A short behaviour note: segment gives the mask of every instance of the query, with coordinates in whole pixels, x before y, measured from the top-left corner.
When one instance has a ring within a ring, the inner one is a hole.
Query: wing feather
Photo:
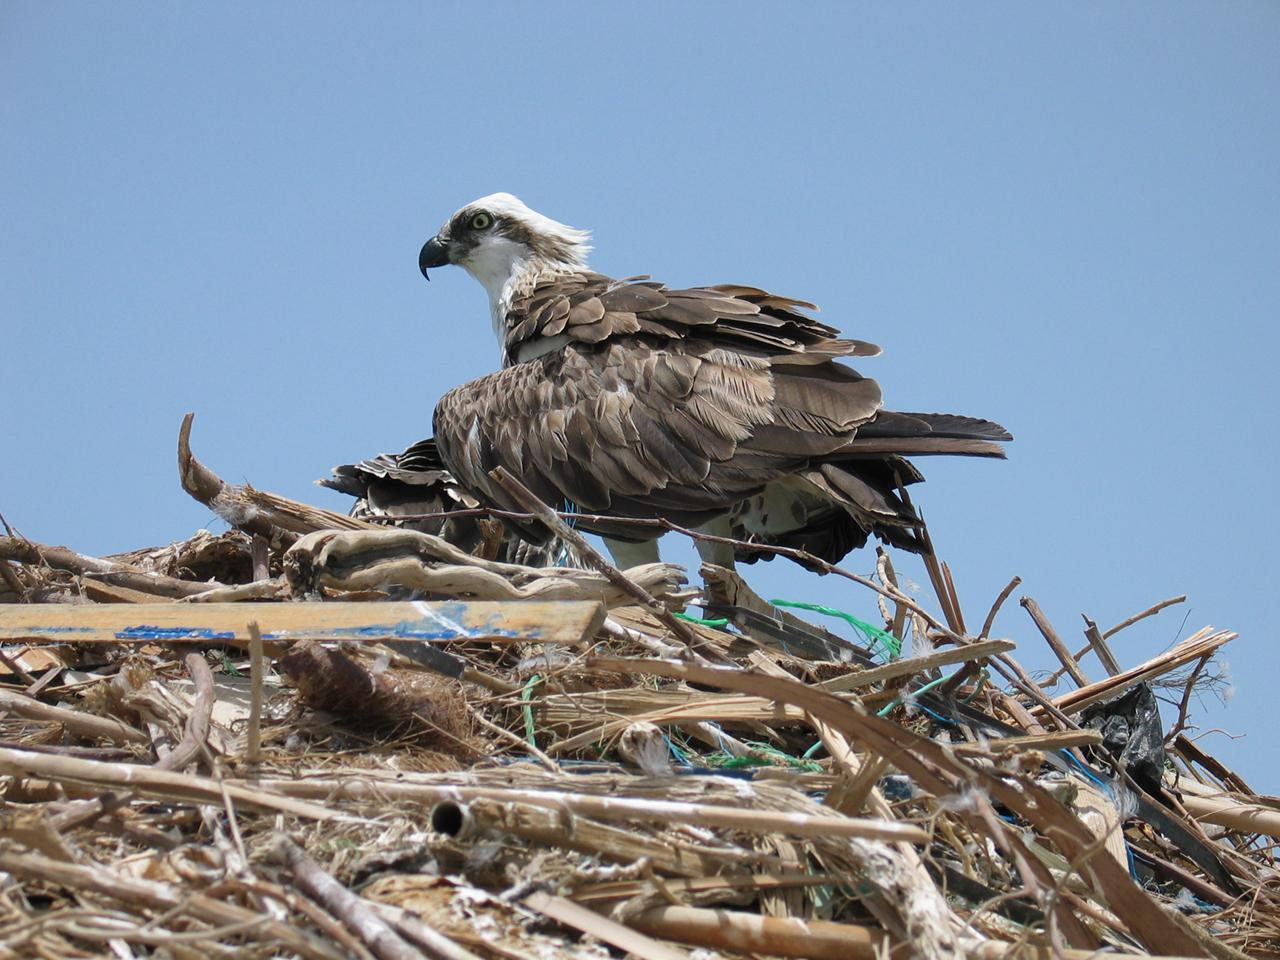
[[[869,533],[916,550],[918,519],[897,490],[921,478],[903,455],[940,452],[995,456],[1008,432],[988,421],[937,414],[883,413],[880,385],[836,361],[844,357],[875,356],[880,348],[864,341],[840,338],[836,329],[812,318],[813,304],[733,283],[676,290],[642,277],[619,280],[584,271],[549,277],[513,300],[507,320],[506,355],[533,358],[448,392],[436,409],[435,430],[441,458],[465,488],[498,506],[515,507],[487,473],[501,464],[550,504],[569,500],[587,512],[701,522],[755,500],[768,501],[770,521],[759,535],[813,546],[834,554],[863,542]],[[556,338],[547,351],[522,349],[526,343]]]

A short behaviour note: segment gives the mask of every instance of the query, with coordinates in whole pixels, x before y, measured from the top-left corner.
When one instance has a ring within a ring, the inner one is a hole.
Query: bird
[[[849,338],[813,317],[816,305],[737,283],[673,289],[645,274],[617,279],[589,269],[590,234],[540,214],[509,193],[493,193],[459,208],[420,249],[420,272],[457,265],[479,282],[488,296],[491,325],[501,348],[501,369],[447,391],[434,409],[433,426],[441,461],[465,489],[486,505],[508,510],[520,508],[489,473],[501,465],[550,506],[596,516],[582,527],[603,537],[619,568],[657,561],[659,529],[625,521],[662,520],[721,538],[697,541],[702,560],[728,567],[779,546],[801,551],[798,557],[836,563],[871,537],[917,554],[928,550],[922,521],[904,489],[924,478],[908,457],[941,454],[1002,458],[1010,433],[998,423],[970,416],[885,411],[879,384],[841,361],[879,355],[879,346]],[[546,537],[545,529],[534,522],[518,525],[528,539]]]

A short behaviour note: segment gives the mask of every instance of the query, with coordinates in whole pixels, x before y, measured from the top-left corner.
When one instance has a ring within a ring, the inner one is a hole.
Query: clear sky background
[[[929,460],[917,495],[973,625],[1013,573],[1075,646],[1085,611],[1106,627],[1162,598],[1186,592],[1189,602],[1115,638],[1121,664],[1131,666],[1208,622],[1242,634],[1227,650],[1235,699],[1198,703],[1196,722],[1249,738],[1210,734],[1200,742],[1264,791],[1280,792],[1274,731],[1277,507],[1275,501],[1280,218],[1280,9],[1274,2],[1077,4],[613,4],[79,3],[6,1],[0,14],[0,508],[28,537],[98,554],[180,539],[200,527],[225,528],[178,487],[174,444],[182,413],[195,410],[194,450],[222,476],[342,510],[345,498],[311,485],[331,467],[428,436],[432,409],[443,390],[497,367],[482,290],[460,270],[440,270],[428,286],[415,266],[419,247],[457,206],[504,189],[558,220],[595,230],[595,268],[618,275],[648,273],[673,284],[740,281],[821,303],[824,319],[886,351],[858,367],[882,382],[889,407],[991,416],[1016,433],[1009,462]],[[825,602],[873,618],[871,594],[778,561],[748,569],[762,594]],[[1019,640],[1028,667],[1049,665],[1046,647],[1015,600],[1002,612],[994,634]],[[875,554],[863,550],[846,565],[868,573]],[[920,565],[898,558],[907,575],[926,584]]]

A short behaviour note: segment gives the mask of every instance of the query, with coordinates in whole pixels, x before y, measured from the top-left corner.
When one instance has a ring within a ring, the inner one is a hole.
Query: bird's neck
[[[514,345],[507,343],[511,329],[520,320],[512,316],[512,305],[529,296],[538,285],[583,270],[582,264],[552,261],[525,256],[512,258],[505,274],[475,272],[476,279],[483,285],[489,298],[491,321],[495,336],[502,348],[504,367],[518,361],[511,351]]]

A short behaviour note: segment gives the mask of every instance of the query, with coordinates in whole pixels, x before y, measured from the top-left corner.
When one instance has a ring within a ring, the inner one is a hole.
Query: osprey
[[[879,354],[878,346],[840,337],[837,330],[810,317],[813,304],[734,283],[675,290],[643,276],[617,280],[588,269],[589,234],[542,216],[510,194],[496,193],[461,207],[420,250],[421,271],[455,263],[477,279],[488,294],[492,324],[502,349],[502,370],[448,391],[435,409],[434,429],[442,461],[465,488],[491,505],[519,509],[488,474],[501,464],[549,505],[620,518],[659,518],[760,543],[803,548],[823,560],[835,562],[871,536],[920,553],[922,524],[902,488],[923,479],[907,456],[941,454],[1000,457],[1010,434],[997,423],[958,415],[885,412],[879,385],[838,360]],[[658,560],[656,532],[605,520],[586,527],[603,535],[620,567]],[[699,541],[702,558],[731,566],[732,549]],[[546,536],[533,524],[522,529],[527,537]]]

